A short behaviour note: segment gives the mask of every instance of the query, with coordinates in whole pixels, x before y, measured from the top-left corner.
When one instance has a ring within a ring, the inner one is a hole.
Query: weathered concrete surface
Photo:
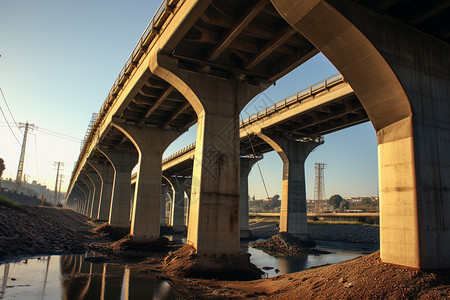
[[[419,268],[450,268],[450,257],[445,254],[450,252],[450,219],[446,215],[450,209],[450,123],[448,119],[450,112],[449,92],[450,72],[450,46],[387,17],[370,11],[352,2],[316,0],[300,1],[272,0],[273,4],[285,19],[320,50],[337,68],[350,84],[363,105],[373,124],[378,136],[380,192],[381,257],[384,262]]]

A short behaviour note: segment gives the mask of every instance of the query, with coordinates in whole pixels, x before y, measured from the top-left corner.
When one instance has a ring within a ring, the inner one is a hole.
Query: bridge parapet
[[[162,163],[164,164],[173,160],[179,157],[188,152],[189,152],[196,148],[195,147],[196,143],[194,142],[178,151],[174,153],[167,157],[168,158],[163,159]]]
[[[241,128],[268,116],[292,105],[296,103],[301,103],[301,101],[327,89],[339,83],[345,82],[345,81],[342,75],[338,73],[331,76],[298,92],[279,101],[272,105],[265,108],[242,120],[240,126]]]

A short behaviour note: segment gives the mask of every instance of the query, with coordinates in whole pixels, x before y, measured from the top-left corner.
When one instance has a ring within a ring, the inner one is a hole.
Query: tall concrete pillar
[[[81,173],[80,174],[80,180],[83,182],[87,189],[85,206],[84,213],[87,217],[90,217],[92,202],[94,197],[95,191],[95,187],[93,183],[90,178],[86,175],[87,174],[83,172]]]
[[[162,186],[162,188],[160,202],[160,224],[161,226],[165,226],[166,224],[166,206],[165,208],[167,194],[169,187],[168,183]]]
[[[184,194],[186,190],[187,185],[190,183],[191,179],[178,178],[174,177],[171,181],[174,188],[174,195],[172,199],[171,214],[171,220],[170,224],[176,232],[180,232],[185,231],[186,227],[185,228],[184,212],[185,214],[184,198]]]
[[[76,183],[73,188],[72,191],[72,192],[75,196],[77,200],[76,207],[76,211],[80,213],[82,213],[83,207],[84,201],[85,203],[85,193],[78,183]]]
[[[102,151],[111,163],[114,169],[114,178],[113,189],[110,208],[109,219],[109,223],[112,227],[123,228],[128,228],[130,225],[130,206],[131,176],[131,172],[136,165],[138,156],[137,153],[117,151],[102,149]]]
[[[93,181],[95,188],[95,193],[93,201],[91,207],[91,213],[90,217],[93,219],[98,219],[99,206],[102,196],[103,182],[102,178],[95,168],[92,165],[88,160],[87,165],[89,165],[91,171],[88,174],[92,181]]]
[[[252,98],[263,90],[261,82],[249,82],[236,78],[224,79],[184,70],[178,67],[178,62],[162,54],[150,63],[150,68],[153,73],[173,85],[190,103],[198,115],[196,144],[192,180],[191,203],[190,207],[187,243],[196,248],[198,254],[239,253],[239,140],[239,114],[242,109]]]
[[[90,218],[92,218],[94,205],[95,202],[98,201],[99,197],[100,197],[95,180],[94,179],[94,174],[89,172],[86,169],[84,174],[87,179],[86,181],[91,189],[90,201],[88,209],[88,214],[86,215]]]
[[[186,197],[185,212],[185,226],[188,227],[189,223],[189,217],[190,207],[191,189],[192,179],[190,184],[186,187],[186,193],[187,199]]]
[[[77,211],[80,213],[82,213],[82,202],[84,202],[84,193],[81,188],[82,187],[79,187],[79,182],[75,183],[73,189],[72,188],[72,193],[74,193],[77,199],[78,204],[77,205]]]
[[[102,192],[100,201],[98,209],[98,219],[104,221],[108,221],[109,219],[110,207],[112,195],[114,178],[114,169],[110,162],[101,163],[95,162],[91,162],[91,164],[96,170],[102,179]]]
[[[312,140],[303,141],[286,136],[278,136],[274,133],[265,132],[258,135],[276,150],[283,163],[283,171],[281,204],[280,215],[280,232],[287,232],[301,239],[307,240],[311,238],[308,232],[307,221],[306,191],[304,165],[306,159],[310,152],[323,143],[323,139],[319,138]]]
[[[450,112],[450,59],[450,46],[446,43],[394,20],[385,15],[370,11],[351,1],[301,0],[272,0],[273,4],[283,17],[299,32],[316,46],[336,67],[352,87],[365,109],[377,133],[380,195],[380,254],[383,262],[423,269],[450,268],[450,257],[443,253],[450,253],[450,219],[446,215],[450,209],[450,123],[448,119]]]
[[[239,209],[240,213],[240,239],[247,239],[252,237],[252,233],[249,229],[249,213],[248,176],[253,166],[261,158],[255,157],[241,157],[240,160],[240,205]]]
[[[125,134],[133,143],[139,154],[134,197],[134,206],[132,211],[131,234],[137,239],[155,240],[159,238],[160,230],[160,223],[159,219],[162,170],[162,155],[165,150],[182,132],[161,129],[148,127],[138,127],[115,122],[113,125]]]

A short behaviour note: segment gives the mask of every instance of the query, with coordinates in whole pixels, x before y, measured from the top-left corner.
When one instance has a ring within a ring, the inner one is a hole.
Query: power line
[[[14,123],[21,133],[22,133],[20,129],[20,127],[15,120],[15,119],[10,109],[5,96],[4,95],[4,94],[1,88],[0,87],[0,91],[2,95],[4,101],[6,105],[10,115],[12,118],[14,122]]]
[[[269,199],[270,197],[268,193],[268,191],[265,182],[264,177],[261,170],[258,159],[256,162],[256,164],[257,164],[261,179],[262,179],[263,184],[266,194],[267,198]],[[256,160],[256,153],[252,143],[251,140],[250,136],[247,131],[244,125],[244,130],[245,130],[251,147],[252,149],[253,154]],[[242,122],[242,116],[240,113],[241,120]]]
[[[48,129],[42,127],[38,127],[38,131],[39,131],[42,133],[49,134],[47,135],[52,135],[56,137],[65,138],[63,139],[71,140],[75,142],[81,142],[81,139],[76,138],[65,134],[61,133]]]
[[[21,144],[17,137],[13,131],[4,113],[2,108],[1,107],[0,105],[0,110],[3,116],[4,117],[7,124],[11,132],[15,138],[17,142],[19,145],[20,147],[21,145]]]

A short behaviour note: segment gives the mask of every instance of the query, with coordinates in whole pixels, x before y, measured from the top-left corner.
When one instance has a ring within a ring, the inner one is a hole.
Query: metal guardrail
[[[195,149],[195,147],[196,143],[194,142],[178,151],[172,154],[164,159],[163,158],[162,164],[166,163],[188,152],[194,149]]]
[[[248,117],[241,121],[240,128],[245,126],[261,119],[278,111],[288,107],[296,103],[301,103],[301,101],[330,87],[339,83],[344,82],[344,79],[342,75],[338,73],[333,75],[294,94],[283,99],[270,106],[263,109]]]

